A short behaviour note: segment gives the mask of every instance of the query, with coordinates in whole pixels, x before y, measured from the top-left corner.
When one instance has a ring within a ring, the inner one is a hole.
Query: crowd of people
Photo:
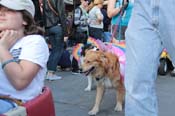
[[[2,109],[0,109],[0,113],[5,112],[19,104],[9,99],[13,98],[22,101],[22,103],[30,100],[35,97],[41,92],[44,85],[44,79],[53,80],[61,79],[61,77],[56,74],[58,64],[66,68],[61,60],[70,59],[70,54],[66,51],[67,41],[69,35],[66,24],[66,17],[65,4],[63,0],[13,0],[15,1],[7,0],[1,0],[0,3],[0,60],[1,63],[0,74],[2,84],[0,84],[0,106],[2,106]],[[99,39],[103,40],[104,19],[108,18],[106,9],[102,10],[104,2],[103,0],[96,0],[92,1],[88,0],[80,0],[80,4],[76,6],[75,10],[72,15],[74,28],[76,28],[75,33],[75,41],[74,45],[78,43],[87,44],[87,40],[89,36]],[[74,74],[79,72],[79,66],[78,61],[74,58],[72,58],[70,67],[71,67]],[[35,91],[32,91],[32,87]]]
[[[0,56],[2,66],[1,73],[2,78],[2,82],[7,85],[6,89],[3,88],[5,86],[1,83],[3,90],[0,90],[0,94],[7,99],[0,99],[0,105],[6,106],[0,111],[0,114],[14,107],[19,104],[12,102],[14,101],[9,101],[9,98],[13,98],[21,100],[25,102],[33,98],[39,94],[42,89],[44,85],[44,79],[53,80],[61,79],[61,77],[56,74],[58,64],[59,65],[65,65],[60,60],[69,59],[70,55],[66,50],[68,34],[66,23],[66,17],[65,6],[64,1],[60,0],[26,0],[22,1],[18,0],[14,1],[6,0],[2,0],[0,3],[0,11],[2,19],[6,19],[6,16],[9,22],[1,21],[0,34],[1,53]],[[103,40],[103,35],[104,23],[106,19],[109,19],[106,10],[107,8],[102,11],[104,0],[96,0],[92,1],[88,0],[80,0],[80,4],[76,7],[72,17],[73,24],[76,28],[75,44],[80,43],[87,44],[88,36]],[[72,68],[72,72],[75,74],[79,72],[79,65],[77,60],[73,57],[71,61],[71,65],[67,65]],[[32,88],[38,88],[38,90],[34,92],[29,90]],[[14,93],[15,90],[19,90],[19,94]],[[46,45],[44,40],[48,40]],[[38,84],[36,84],[36,80],[39,80]],[[15,80],[16,75],[19,79]],[[13,66],[17,67],[16,69],[12,68]],[[16,6],[12,4],[15,2]],[[24,94],[25,91],[28,94]],[[48,44],[51,46],[49,48]],[[37,48],[37,52],[31,52],[36,51]],[[13,93],[8,93],[11,91]],[[10,41],[6,40],[9,39]]]
[[[127,27],[129,20],[131,16],[131,13],[133,6],[134,1],[132,0],[131,1],[125,0],[124,1],[120,0],[121,1],[111,0],[107,1],[101,0],[96,0],[92,1],[86,0],[81,0],[81,2],[80,6],[75,9],[75,17],[74,22],[77,26],[77,30],[82,33],[77,33],[78,36],[83,34],[87,36],[81,37],[79,40],[79,37],[75,37],[77,43],[83,43],[84,45],[87,44],[87,39],[89,36],[95,38],[93,39],[98,39],[104,42],[110,42],[110,39],[116,38],[118,40],[123,39],[121,40],[125,40],[125,31]],[[107,39],[105,37],[105,32],[109,32],[111,36]],[[73,72],[78,72],[78,65],[76,65],[75,71],[74,69],[74,65],[73,66]],[[84,30],[83,28],[86,28],[86,32],[84,33],[83,29]],[[113,31],[114,30],[113,27],[117,28],[117,30]],[[78,62],[73,58],[73,65],[75,60],[76,62]],[[121,37],[119,36],[116,35],[121,35]],[[81,12],[82,10],[83,12],[83,13]],[[108,31],[112,30],[111,31],[111,32]],[[116,34],[115,35],[115,36],[112,35]],[[118,27],[120,26],[121,28]]]
[[[80,0],[80,4],[77,5],[72,15],[72,24],[75,29],[74,45],[80,43],[86,45],[89,36],[104,41],[104,31],[111,31],[111,36],[119,40],[126,41],[126,59],[125,86],[126,90],[125,105],[125,116],[158,116],[158,111],[155,87],[155,82],[157,75],[158,62],[160,54],[163,48],[166,47],[174,65],[175,58],[174,53],[175,46],[174,35],[175,24],[173,20],[175,13],[169,14],[168,11],[173,11],[174,0],[165,1],[151,0],[144,1],[140,0],[108,0],[107,6],[104,10],[104,0]],[[73,57],[71,60],[69,52],[65,51],[68,45],[69,33],[66,24],[67,18],[65,8],[65,4],[63,0],[32,0],[7,0],[0,0],[0,60],[1,64],[0,71],[0,108],[0,114],[6,112],[19,104],[9,99],[12,98],[19,100],[23,103],[32,99],[38,95],[41,92],[44,85],[44,79],[53,80],[63,79],[56,74],[58,64],[61,65],[60,59],[68,59],[71,65],[67,65],[75,75],[80,72],[78,61]],[[48,49],[48,44],[50,44],[50,49]],[[104,23],[108,20],[108,23]],[[48,41],[46,42],[46,37]],[[65,58],[64,55],[67,54]]]

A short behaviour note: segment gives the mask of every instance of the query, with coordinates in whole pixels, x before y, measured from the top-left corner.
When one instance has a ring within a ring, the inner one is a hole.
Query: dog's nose
[[[96,81],[99,81],[100,79],[101,78],[96,78]]]

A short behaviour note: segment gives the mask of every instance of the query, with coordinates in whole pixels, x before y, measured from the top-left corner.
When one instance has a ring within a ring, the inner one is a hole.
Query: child
[[[42,34],[42,30],[35,25],[34,19],[34,15],[35,9],[32,0],[0,0],[0,114],[2,114],[22,103],[20,101],[23,103],[32,99],[39,95],[44,85],[44,79],[46,72],[46,66],[49,54],[48,48],[44,38],[38,34]],[[15,102],[15,100],[18,101],[19,102]]]

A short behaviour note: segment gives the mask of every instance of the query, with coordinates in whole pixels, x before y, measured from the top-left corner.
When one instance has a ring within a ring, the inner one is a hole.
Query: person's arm
[[[111,18],[119,13],[121,9],[121,7],[115,8],[116,0],[110,0],[108,1],[107,10],[107,14],[109,18]]]
[[[29,61],[23,60],[22,59],[19,63],[17,62],[10,62],[5,65],[4,65],[3,69],[5,73],[6,74],[8,79],[15,89],[20,90],[21,90],[27,87],[33,79],[39,70],[40,68],[40,66]],[[13,59],[13,57],[9,51],[9,50],[16,42],[18,37],[17,35],[18,33],[12,30],[7,30],[0,33],[0,61],[3,65],[3,63],[8,61],[12,59]]]
[[[13,86],[16,90],[22,90],[28,86],[31,82],[35,76],[39,71],[40,68],[42,68],[38,65],[29,61],[23,60],[22,59],[19,63],[15,62],[8,63],[4,68],[4,71],[7,76],[8,79]],[[12,59],[12,57],[10,53],[6,51],[6,54],[4,58],[3,56],[5,62],[7,60],[11,57]],[[10,57],[7,57],[8,56]]]
[[[103,15],[100,13],[99,13],[95,16],[97,16],[97,21],[99,22],[103,21]]]

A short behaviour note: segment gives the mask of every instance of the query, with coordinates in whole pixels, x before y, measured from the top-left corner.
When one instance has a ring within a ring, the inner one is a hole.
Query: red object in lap
[[[27,116],[55,116],[55,111],[53,99],[51,91],[49,88],[50,87],[44,87],[43,89],[43,93],[32,100],[31,100],[27,102],[23,105],[26,108],[27,112]]]

